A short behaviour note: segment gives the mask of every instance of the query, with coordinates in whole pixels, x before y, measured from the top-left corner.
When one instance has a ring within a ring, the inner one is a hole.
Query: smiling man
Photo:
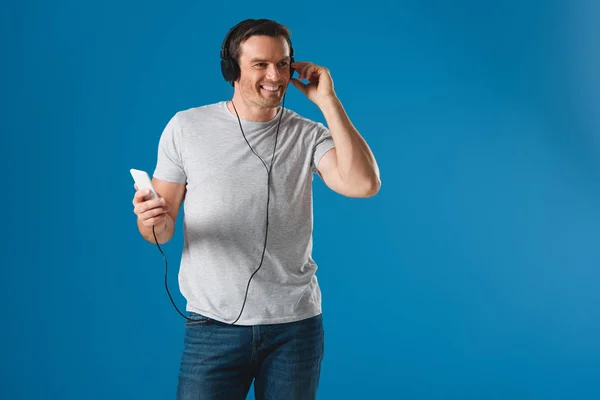
[[[316,397],[324,351],[324,339],[320,290],[316,275],[317,265],[312,256],[312,183],[315,173],[334,191],[345,196],[357,198],[374,196],[380,188],[379,170],[371,150],[350,121],[337,97],[329,70],[309,62],[294,62],[289,29],[272,20],[244,20],[231,29],[224,40],[221,52],[222,75],[234,88],[233,99],[177,112],[171,119],[160,137],[157,163],[152,182],[161,198],[149,201],[145,191],[137,190],[133,200],[139,231],[147,241],[165,243],[172,238],[180,205],[184,203],[184,245],[179,274],[181,291],[187,301],[187,319],[177,395],[177,399],[245,399],[253,380],[256,399],[309,400]],[[290,82],[321,109],[328,126],[310,120],[282,106]],[[299,78],[292,78],[295,69]]]

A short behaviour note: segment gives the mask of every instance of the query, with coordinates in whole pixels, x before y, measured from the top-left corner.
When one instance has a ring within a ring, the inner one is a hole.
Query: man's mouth
[[[271,92],[276,92],[280,89],[281,85],[274,86],[266,85],[260,85],[260,89],[261,88],[266,91]]]

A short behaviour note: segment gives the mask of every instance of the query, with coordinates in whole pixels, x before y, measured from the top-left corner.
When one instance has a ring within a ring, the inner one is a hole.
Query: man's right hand
[[[145,198],[150,195],[150,190],[146,189],[141,190],[134,184],[136,191],[133,199],[134,211],[140,221],[145,227],[150,229],[155,225],[157,229],[157,232],[166,226],[167,220],[168,207],[166,204],[165,199],[159,196],[159,198],[150,200]]]

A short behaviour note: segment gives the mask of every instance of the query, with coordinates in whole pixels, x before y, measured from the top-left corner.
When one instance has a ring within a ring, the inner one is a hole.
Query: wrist
[[[318,100],[317,104],[320,109],[323,110],[325,109],[334,108],[339,101],[336,94],[334,93],[324,96]]]
[[[169,222],[169,218],[168,213],[165,217],[164,222],[155,226],[155,231],[157,234],[165,232],[168,230]]]

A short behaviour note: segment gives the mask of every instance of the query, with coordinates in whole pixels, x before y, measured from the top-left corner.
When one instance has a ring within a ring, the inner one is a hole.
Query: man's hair
[[[288,28],[272,20],[266,19],[247,19],[238,24],[238,25],[231,33],[227,50],[230,57],[232,59],[239,65],[241,53],[241,44],[252,36],[265,36],[276,37],[281,36],[286,39],[291,50],[292,47],[291,41],[290,39],[291,33]]]

